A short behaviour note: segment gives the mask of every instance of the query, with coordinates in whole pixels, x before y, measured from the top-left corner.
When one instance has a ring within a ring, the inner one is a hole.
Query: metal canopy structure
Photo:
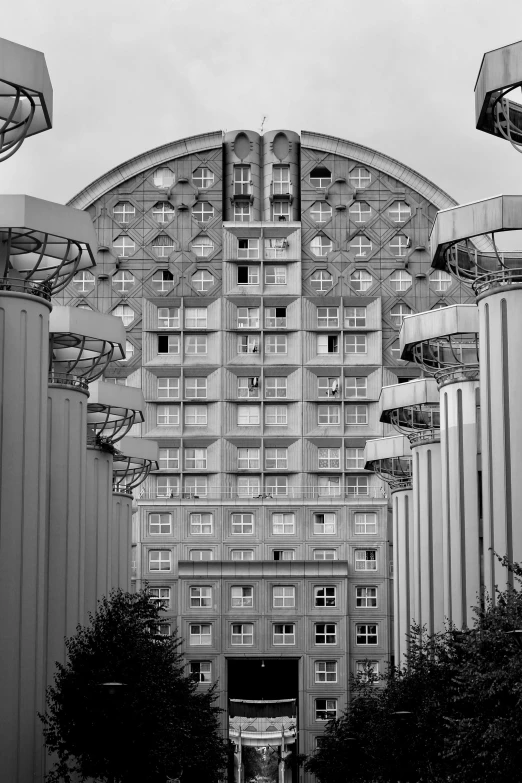
[[[507,96],[522,85],[522,40],[510,45],[493,50],[484,54],[475,88],[475,105],[476,125],[477,129],[510,141],[517,150],[522,152],[522,105],[510,100]]]
[[[115,443],[126,436],[134,424],[142,422],[144,418],[145,401],[142,391],[136,388],[97,381],[89,385],[89,399],[87,409],[88,438],[93,439],[97,438],[106,442]]]
[[[125,357],[125,329],[121,319],[109,315],[105,315],[74,307],[55,306],[50,315],[50,356],[51,372],[61,374],[72,374],[77,377],[81,377],[90,382],[102,376],[109,363]]]
[[[151,470],[158,470],[158,461],[159,451],[157,442],[140,438],[124,437],[118,444],[118,450],[113,459],[113,487],[115,491],[122,491],[128,493],[146,479]]]

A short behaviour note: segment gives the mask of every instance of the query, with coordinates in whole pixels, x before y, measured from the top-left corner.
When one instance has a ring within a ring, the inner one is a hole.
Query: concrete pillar
[[[112,532],[111,528],[112,512],[112,485],[113,455],[108,451],[104,451],[92,445],[88,445],[86,452],[86,520],[84,601],[86,622],[88,622],[88,614],[96,611],[98,599],[109,594],[111,587],[112,555]]]
[[[43,754],[41,728],[37,723],[36,713],[44,708],[44,684],[43,661],[46,530],[46,489],[47,387],[50,302],[41,297],[14,291],[1,291],[0,296],[0,629],[0,755],[3,780],[15,783],[33,782],[33,766],[40,767]]]
[[[130,591],[131,587],[132,506],[132,495],[121,492],[112,492],[112,511],[111,530],[112,534],[111,555],[111,587],[120,588],[125,591]]]
[[[409,647],[407,638],[412,624],[415,620],[415,609],[413,605],[413,592],[412,587],[416,569],[413,558],[414,553],[413,542],[413,492],[411,488],[392,490],[393,536],[394,638],[395,663],[399,666],[405,664],[405,657]]]

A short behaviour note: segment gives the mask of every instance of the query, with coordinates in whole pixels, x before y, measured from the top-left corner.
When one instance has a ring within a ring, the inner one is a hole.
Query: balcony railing
[[[347,500],[366,504],[369,500],[383,500],[387,497],[385,489],[378,487],[369,487],[365,490],[354,493],[345,488],[328,488],[316,486],[308,486],[306,487],[288,487],[283,492],[282,488],[272,489],[268,487],[256,489],[250,492],[240,492],[236,489],[228,487],[210,487],[196,492],[184,491],[174,488],[170,490],[143,490],[139,495],[138,500],[152,500],[177,501],[181,503],[186,501],[217,500],[243,502],[252,501],[256,502],[294,499],[301,500],[336,501]]]

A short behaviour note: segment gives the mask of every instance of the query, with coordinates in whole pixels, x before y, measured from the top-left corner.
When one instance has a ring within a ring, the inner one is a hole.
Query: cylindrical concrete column
[[[411,626],[415,619],[415,609],[413,605],[413,596],[412,585],[416,571],[413,559],[414,550],[413,545],[413,493],[411,487],[403,489],[392,490],[393,534],[393,566],[394,588],[394,640],[395,662],[398,666],[404,665],[409,647],[408,638]]]
[[[46,472],[47,408],[47,387],[50,302],[43,298],[23,292],[23,283],[18,291],[0,291],[0,632],[0,755],[3,780],[32,782],[35,757],[42,757],[41,734],[36,723],[36,713],[44,707],[44,685],[43,662],[46,531],[45,521],[47,488]]]
[[[113,456],[111,452],[88,444],[86,452],[86,517],[84,601],[86,623],[88,619],[88,614],[96,611],[97,603],[100,598],[109,594],[111,587],[112,557],[112,484]]]
[[[111,587],[120,588],[125,591],[130,591],[131,587],[132,506],[132,494],[114,491],[112,495],[112,519],[111,524],[112,540],[111,563]]]

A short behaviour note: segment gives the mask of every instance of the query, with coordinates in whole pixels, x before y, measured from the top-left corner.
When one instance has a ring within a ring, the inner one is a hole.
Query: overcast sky
[[[218,0],[17,0],[3,6],[1,36],[44,52],[54,89],[54,130],[28,140],[12,160],[0,165],[0,193],[26,193],[63,203],[98,176],[129,158],[154,147],[189,135],[222,129],[250,128],[258,131],[265,115],[265,130],[280,128],[316,131],[352,140],[387,154],[418,170],[462,203],[500,193],[522,193],[522,158],[506,143],[474,129],[474,85],[484,52],[522,39],[522,0]]]

